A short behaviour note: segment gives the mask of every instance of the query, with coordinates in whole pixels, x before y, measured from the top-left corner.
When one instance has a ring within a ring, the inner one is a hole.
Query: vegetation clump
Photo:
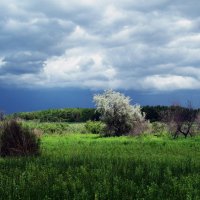
[[[3,156],[19,156],[38,155],[40,152],[40,140],[39,135],[37,129],[33,130],[27,127],[21,126],[23,125],[15,120],[9,120],[11,121],[6,121],[1,124],[0,137],[0,155]]]
[[[151,125],[151,132],[154,136],[161,137],[165,137],[165,136],[169,137],[170,135],[169,133],[167,124],[160,122],[152,122]]]
[[[105,128],[105,124],[100,121],[90,121],[92,120],[88,121],[85,123],[85,126],[86,130],[93,134],[102,134]]]

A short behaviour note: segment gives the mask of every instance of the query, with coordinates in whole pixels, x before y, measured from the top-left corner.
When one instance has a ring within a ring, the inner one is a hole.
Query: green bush
[[[44,135],[45,134],[60,134],[77,133],[86,133],[87,131],[85,127],[85,123],[75,123],[57,122],[46,122],[28,121],[23,121],[23,126],[26,126],[32,129],[36,129],[42,131]]]
[[[87,121],[85,125],[86,129],[91,133],[95,134],[99,134],[103,133],[103,132],[105,128],[105,124],[101,123],[103,122],[97,121]]]
[[[37,130],[34,130],[27,127],[23,127],[21,123],[20,123],[15,120],[10,120],[12,121],[6,121],[1,124],[0,139],[0,155],[3,156],[19,156],[38,155],[40,152],[40,141]]]
[[[37,129],[41,130],[43,133],[48,134],[61,134],[68,131],[69,125],[67,123],[63,123],[59,122],[61,123],[51,122],[52,123],[48,122],[38,122],[30,121],[28,122],[23,122],[23,125],[28,127],[32,129],[36,128]]]
[[[160,137],[165,136],[169,136],[169,132],[166,124],[165,123],[157,122],[152,122],[154,123],[150,123],[152,124],[151,128],[153,129],[151,131],[155,136]]]

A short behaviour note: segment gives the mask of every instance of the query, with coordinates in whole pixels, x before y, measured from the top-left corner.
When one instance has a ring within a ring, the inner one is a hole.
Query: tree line
[[[36,120],[42,122],[85,122],[89,120],[96,121],[98,121],[100,116],[100,113],[96,112],[94,108],[66,108],[62,109],[51,109],[39,111],[31,112],[22,112],[16,113],[6,116],[8,118],[19,118],[25,120]]]
[[[7,114],[7,118],[20,118],[26,120],[37,120],[43,122],[85,122],[89,120],[95,121],[99,121],[100,120],[100,116],[101,114],[94,108],[66,108],[62,109],[51,109],[39,111],[31,112],[21,112],[8,115]],[[145,113],[145,118],[151,122],[159,122],[163,120],[163,113],[172,111],[174,108],[174,106],[163,106],[159,105],[155,106],[150,106],[149,105],[141,107],[141,111]],[[199,112],[200,110],[198,109],[191,109],[195,112]],[[0,120],[3,119],[3,113],[1,113],[0,116]],[[179,106],[182,107],[180,108],[187,109],[186,107]]]

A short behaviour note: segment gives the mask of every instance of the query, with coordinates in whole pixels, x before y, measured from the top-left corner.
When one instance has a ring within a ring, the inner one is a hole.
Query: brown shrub
[[[21,123],[20,123],[15,120],[10,120],[12,121],[6,121],[1,125],[0,142],[0,155],[3,156],[19,156],[38,155],[40,152],[40,138],[38,137],[38,133],[36,136],[36,131],[32,130],[31,129],[27,127],[23,127]]]

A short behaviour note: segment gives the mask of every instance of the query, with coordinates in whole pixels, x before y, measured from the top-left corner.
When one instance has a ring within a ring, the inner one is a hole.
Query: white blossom
[[[130,104],[131,100],[130,97],[127,97],[120,93],[112,90],[106,90],[103,94],[99,94],[94,96],[94,102],[96,103],[97,109],[101,114],[101,119],[106,123],[107,127],[107,132],[112,135],[120,135],[125,134],[130,132],[134,125],[136,121],[144,121],[145,117],[144,113],[141,112],[141,108],[139,104],[132,105]]]

